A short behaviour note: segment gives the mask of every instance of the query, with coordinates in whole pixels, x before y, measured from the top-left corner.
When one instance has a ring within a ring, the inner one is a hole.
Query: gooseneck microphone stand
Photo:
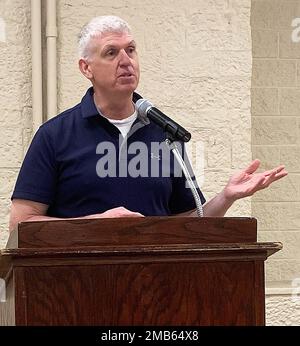
[[[167,138],[165,142],[168,148],[172,151],[182,170],[193,195],[196,204],[196,208],[198,217],[203,217],[203,209],[201,200],[196,187],[192,179],[189,171],[176,145],[175,139],[182,140],[180,141],[186,142],[190,140],[191,134],[178,124],[168,117],[161,112],[151,104],[148,100],[144,99],[137,92],[133,92],[133,102],[135,103],[138,113],[142,117],[148,117],[165,131]]]
[[[199,217],[203,217],[203,209],[201,200],[196,187],[188,169],[182,157],[174,139],[171,135],[167,133],[167,138],[165,142],[170,150],[171,150],[173,154],[180,166],[185,176],[187,182],[190,188],[194,198],[196,205],[197,216]]]

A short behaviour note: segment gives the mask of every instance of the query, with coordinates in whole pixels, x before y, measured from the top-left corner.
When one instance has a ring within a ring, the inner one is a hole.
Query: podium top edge
[[[23,222],[18,225],[18,229],[14,230],[10,235],[6,248],[55,248],[91,246],[117,246],[122,245],[129,246],[134,243],[138,246],[167,244],[220,243],[248,243],[257,241],[257,222],[255,218],[235,217],[204,218],[190,217],[148,217],[130,218],[111,218],[41,221],[33,221]]]
[[[253,217],[240,216],[238,217],[206,217],[184,216],[179,216],[173,215],[175,216],[156,216],[134,217],[129,217],[107,218],[87,218],[89,217],[81,218],[73,218],[46,220],[27,221],[23,221],[18,224],[18,228],[19,228],[25,225],[31,224],[35,224],[56,223],[66,223],[64,222],[72,223],[76,223],[97,222],[102,223],[113,222],[111,223],[122,221],[129,222],[133,220],[136,221],[145,220],[162,221],[174,219],[181,220],[202,222],[213,221],[213,220],[218,221],[222,220],[227,221],[233,220],[246,221],[257,221],[257,219]]]

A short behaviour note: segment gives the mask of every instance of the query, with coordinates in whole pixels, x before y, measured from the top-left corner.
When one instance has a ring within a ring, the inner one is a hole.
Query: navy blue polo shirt
[[[195,204],[191,191],[187,188],[184,176],[177,176],[172,152],[169,159],[165,160],[160,151],[156,151],[157,145],[161,142],[163,147],[166,136],[162,129],[148,120],[137,118],[130,131],[125,141],[116,127],[98,113],[93,100],[93,88],[90,88],[78,105],[62,113],[43,124],[36,133],[28,150],[19,173],[12,198],[30,200],[50,205],[46,215],[56,217],[77,217],[100,213],[112,208],[122,206],[132,211],[139,212],[146,216],[165,215],[175,214],[195,209]],[[199,190],[202,203],[206,201]]]

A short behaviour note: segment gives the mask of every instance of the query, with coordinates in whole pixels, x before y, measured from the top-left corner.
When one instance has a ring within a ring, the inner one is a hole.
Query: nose
[[[126,49],[122,49],[121,51],[120,49],[120,65],[122,66],[126,65],[125,66],[131,65],[131,61],[130,58],[125,50]]]

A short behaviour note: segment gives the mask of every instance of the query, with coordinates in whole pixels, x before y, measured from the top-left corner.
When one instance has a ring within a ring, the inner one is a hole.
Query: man
[[[138,117],[133,101],[133,94],[138,85],[140,73],[136,44],[127,23],[118,17],[106,16],[95,18],[82,29],[79,42],[79,67],[82,74],[91,81],[92,86],[83,98],[80,104],[64,112],[42,125],[36,134],[25,158],[13,194],[10,221],[10,230],[14,229],[19,221],[45,220],[65,218],[132,217],[147,215],[195,215],[196,206],[190,190],[185,187],[184,177],[177,177],[171,168],[169,176],[130,176],[129,164],[126,160],[126,174],[120,174],[119,168],[129,156],[134,157],[126,148],[131,144],[142,142],[148,149],[151,143],[164,141],[165,133],[157,125]],[[259,161],[255,160],[245,169],[231,177],[223,191],[206,203],[200,191],[200,197],[203,204],[204,216],[224,216],[229,207],[238,199],[248,196],[268,186],[273,182],[287,175],[283,165],[262,173],[255,173],[259,166]],[[105,154],[101,143],[107,143],[106,149],[113,148],[116,153],[105,163],[112,168],[107,176],[101,176],[105,167],[98,158]],[[150,154],[143,163],[151,163]]]

